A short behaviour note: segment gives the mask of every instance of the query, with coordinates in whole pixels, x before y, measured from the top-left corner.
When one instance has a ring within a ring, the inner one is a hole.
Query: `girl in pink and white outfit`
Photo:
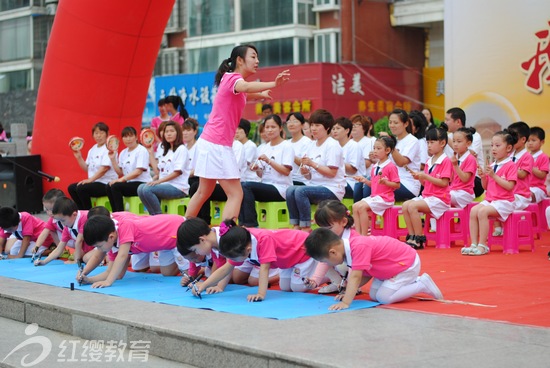
[[[281,85],[288,81],[290,75],[288,70],[279,73],[273,82],[247,82],[246,79],[256,73],[259,62],[256,48],[251,45],[241,45],[232,49],[231,57],[222,61],[215,78],[215,84],[218,90],[209,119],[196,145],[195,158],[195,175],[200,178],[199,186],[189,203],[186,216],[191,217],[197,216],[202,205],[211,195],[218,181],[228,197],[223,214],[223,219],[230,219],[238,217],[243,196],[240,180],[241,174],[232,149],[233,142],[247,99],[270,99],[270,89]]]
[[[400,187],[400,180],[397,167],[389,158],[396,145],[395,137],[383,136],[375,141],[372,158],[379,161],[371,168],[371,180],[361,177],[357,177],[357,180],[372,187],[371,191],[371,195],[353,204],[353,215],[356,225],[356,231],[362,235],[368,235],[370,218],[370,211],[382,216],[388,208],[394,207],[395,199],[394,191]]]
[[[416,197],[403,203],[402,209],[408,232],[406,243],[416,249],[423,249],[427,238],[423,234],[423,227],[420,213],[430,213],[436,220],[440,218],[446,210],[450,208],[451,199],[450,196],[450,182],[454,174],[453,168],[450,159],[445,155],[444,151],[448,138],[446,129],[442,128],[432,128],[426,134],[426,138],[428,146],[428,153],[431,157],[426,163],[423,172],[412,172],[412,177],[424,184],[424,189],[421,196]]]
[[[491,149],[495,161],[483,170],[479,170],[483,187],[486,191],[485,200],[473,207],[470,213],[470,237],[473,243],[468,247],[462,248],[461,253],[464,255],[483,255],[489,253],[489,247],[486,245],[488,237],[489,227],[489,217],[495,217],[500,221],[505,221],[514,210],[514,188],[518,179],[517,166],[509,156],[518,140],[516,133],[505,130],[496,133],[492,138]]]

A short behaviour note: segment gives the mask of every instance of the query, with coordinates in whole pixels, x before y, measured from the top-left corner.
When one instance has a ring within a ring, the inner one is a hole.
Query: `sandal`
[[[405,244],[409,245],[410,247],[415,248],[417,245],[416,241],[416,237],[417,236],[408,234],[406,237],[405,242]]]
[[[464,255],[469,255],[477,246],[477,244],[472,244],[468,247],[466,247],[466,246],[461,249],[461,254]]]
[[[417,235],[418,236],[415,236],[416,244],[417,245],[413,247],[417,250],[424,249],[424,245],[426,242],[426,236],[422,235]]]
[[[490,250],[487,246],[482,244],[478,244],[477,247],[473,248],[469,253],[469,255],[478,256],[487,254]]]

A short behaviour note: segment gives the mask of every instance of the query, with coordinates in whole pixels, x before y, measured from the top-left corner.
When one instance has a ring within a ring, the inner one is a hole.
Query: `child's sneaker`
[[[430,276],[426,273],[423,273],[419,278],[419,282],[420,282],[425,286],[427,290],[426,293],[432,296],[436,299],[438,300],[442,300],[443,296],[440,290]]]

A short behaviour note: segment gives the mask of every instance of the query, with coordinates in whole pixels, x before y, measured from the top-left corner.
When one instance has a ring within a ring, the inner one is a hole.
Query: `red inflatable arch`
[[[56,187],[66,191],[69,184],[84,179],[87,175],[79,167],[68,145],[71,136],[82,136],[86,142],[82,152],[84,156],[94,143],[90,129],[96,122],[102,121],[108,124],[111,134],[119,135],[124,126],[133,126],[139,131],[148,89],[163,34],[174,4],[174,0],[80,0],[76,1],[60,0],[48,46],[38,94],[33,135],[32,153],[41,155],[43,172],[62,178],[60,182],[45,184],[45,190]]]

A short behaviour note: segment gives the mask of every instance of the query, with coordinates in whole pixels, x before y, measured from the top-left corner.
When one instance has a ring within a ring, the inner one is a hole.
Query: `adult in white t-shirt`
[[[311,203],[317,204],[326,199],[334,199],[341,200],[345,192],[346,182],[344,174],[344,166],[343,151],[338,142],[328,135],[334,124],[334,119],[331,113],[326,110],[320,109],[312,113],[309,121],[314,141],[306,155],[302,160],[301,172],[309,181],[307,186],[291,186],[287,189],[286,198],[290,222],[294,229],[311,230]]]
[[[454,153],[453,149],[450,147],[450,143],[452,143],[453,133],[462,127],[466,127],[466,116],[464,110],[458,107],[453,107],[446,111],[445,122],[448,127],[448,140],[449,144],[445,147],[445,152],[448,157],[452,157]],[[469,150],[476,158],[479,167],[485,167],[485,160],[481,136],[476,131],[473,135],[473,140]],[[474,194],[477,198],[483,194],[484,190],[481,183],[481,179],[477,174],[474,183]]]
[[[416,172],[420,170],[420,146],[418,143],[418,139],[411,134],[412,129],[408,114],[403,109],[396,109],[390,114],[388,123],[391,133],[395,136],[397,140],[396,148],[392,151],[391,160],[396,164],[401,182],[400,188],[394,192],[395,197],[395,201],[404,201],[418,196],[420,191],[421,186],[420,182],[412,177],[411,171]]]
[[[295,157],[294,158],[292,168],[292,174],[293,185],[306,185],[307,181],[300,171],[301,160],[307,152],[312,142],[310,138],[304,135],[304,130],[305,118],[300,112],[292,112],[287,116],[286,125],[291,137],[289,141],[293,149]]]
[[[159,172],[159,176],[157,180],[153,180],[145,184],[141,184],[138,188],[138,196],[148,211],[150,215],[162,214],[160,203],[161,199],[170,199],[181,198],[187,196],[189,189],[189,185],[188,181],[190,170],[189,155],[188,151],[183,142],[182,131],[181,125],[176,122],[170,121],[165,126],[162,144],[164,149],[163,155],[159,157],[158,168]]]
[[[370,159],[370,154],[373,149],[375,138],[368,135],[372,129],[372,120],[370,117],[358,114],[355,114],[350,117],[352,124],[351,137],[358,145],[358,150],[361,156],[357,168],[357,173],[356,175],[365,177],[370,179],[370,167],[373,163]],[[370,195],[370,187],[360,182],[356,182],[353,188],[354,196],[353,194],[354,202],[360,201],[361,199]]]
[[[81,169],[87,172],[88,178],[76,183],[69,184],[68,191],[71,197],[75,202],[80,210],[89,210],[92,206],[91,201],[91,197],[100,197],[107,196],[107,183],[118,178],[117,174],[113,168],[108,154],[108,150],[106,146],[107,137],[109,136],[109,128],[104,122],[97,122],[92,129],[93,138],[97,142],[88,152],[86,160],[83,159],[82,154],[80,150],[73,152]]]
[[[353,176],[357,175],[358,169],[362,160],[362,154],[359,150],[358,143],[350,138],[350,134],[352,129],[352,121],[345,117],[338,117],[331,131],[331,137],[338,141],[343,150],[346,181],[347,183],[344,198],[353,198],[354,194],[353,188],[357,182],[353,177]]]
[[[262,150],[261,154],[252,162],[251,168],[258,178],[261,178],[261,182],[255,181],[244,181],[241,183],[243,190],[243,199],[239,216],[239,224],[248,227],[258,227],[258,218],[255,205],[255,202],[274,202],[285,201],[287,188],[292,185],[291,169],[294,158],[294,153],[290,142],[283,139],[284,131],[282,121],[278,115],[270,115],[265,118],[265,131],[269,141]]]
[[[252,141],[248,139],[248,136],[251,128],[251,124],[248,120],[241,118],[240,122],[235,134],[235,140],[243,144],[243,153],[244,157],[241,164],[240,168],[241,174],[241,182],[251,181],[255,181],[259,182],[260,180],[254,171],[250,170],[250,167],[254,162],[258,156],[257,148],[256,144]]]
[[[112,212],[117,212],[124,211],[123,197],[128,197],[137,196],[137,190],[139,185],[152,181],[149,166],[149,153],[145,147],[138,143],[137,130],[133,127],[124,127],[121,133],[122,140],[126,147],[120,154],[117,161],[115,152],[109,152],[109,157],[111,160],[112,166],[120,178],[111,181],[107,187],[107,193],[112,210]]]

